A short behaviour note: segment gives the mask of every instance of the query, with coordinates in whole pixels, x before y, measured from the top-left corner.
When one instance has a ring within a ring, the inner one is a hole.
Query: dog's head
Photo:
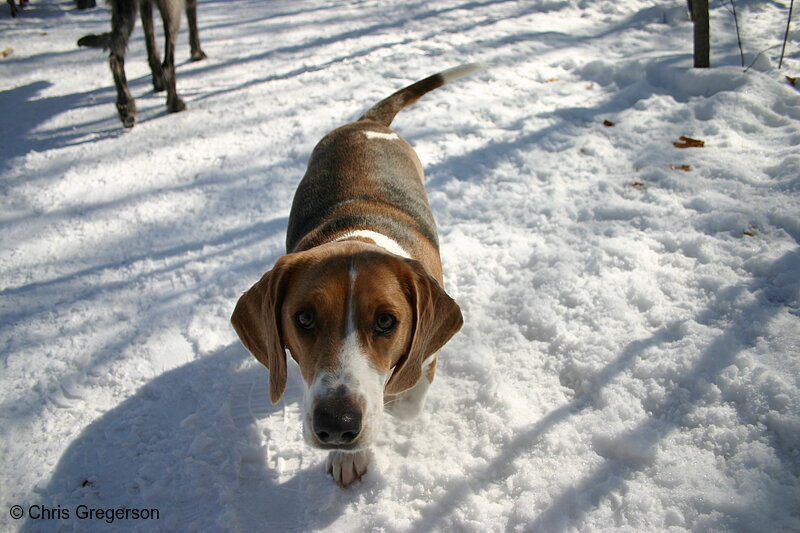
[[[303,417],[305,439],[318,448],[356,450],[370,445],[380,426],[384,394],[398,394],[423,379],[422,362],[442,347],[462,326],[462,316],[458,306],[418,262],[393,255],[373,245],[356,242],[338,242],[285,256],[239,299],[231,320],[243,344],[270,372],[269,388],[271,401],[276,404],[283,395],[287,381],[286,348],[298,364],[306,389]]]

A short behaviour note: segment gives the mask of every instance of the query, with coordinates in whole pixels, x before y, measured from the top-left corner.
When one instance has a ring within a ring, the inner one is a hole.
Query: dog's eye
[[[298,326],[303,329],[309,330],[313,328],[315,324],[315,316],[313,312],[309,311],[301,311],[295,315],[295,321]]]
[[[377,333],[384,334],[390,332],[396,326],[397,320],[393,315],[385,313],[381,313],[376,316],[375,325],[375,329]]]

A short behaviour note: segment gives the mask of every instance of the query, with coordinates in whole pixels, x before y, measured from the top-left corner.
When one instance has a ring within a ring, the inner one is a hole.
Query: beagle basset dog
[[[269,399],[276,404],[284,394],[287,378],[287,350],[298,365],[305,387],[302,415],[304,438],[309,445],[330,451],[326,469],[342,488],[364,475],[371,457],[370,447],[380,430],[383,410],[406,421],[420,413],[437,365],[436,353],[462,326],[461,308],[445,293],[437,232],[425,190],[422,166],[411,146],[388,127],[397,113],[428,92],[483,67],[473,63],[445,71],[408,86],[376,104],[358,120],[330,132],[315,147],[294,198],[288,222],[285,256],[240,298],[230,319],[242,343],[269,371]]]

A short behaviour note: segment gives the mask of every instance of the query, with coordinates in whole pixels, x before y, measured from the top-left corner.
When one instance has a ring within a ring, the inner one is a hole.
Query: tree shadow
[[[615,442],[608,446],[602,463],[553,499],[550,505],[524,530],[556,532],[569,530],[569,524],[577,524],[596,507],[603,496],[616,492],[637,473],[651,466],[658,445],[672,433],[688,426],[687,416],[701,400],[701,384],[718,382],[722,371],[731,364],[736,356],[750,346],[752,339],[744,338],[743,332],[765,325],[782,309],[800,307],[796,292],[800,282],[800,249],[782,255],[766,270],[782,276],[783,284],[778,296],[773,281],[758,279],[737,286],[732,290],[746,290],[759,294],[753,303],[740,309],[731,324],[702,350],[693,363],[673,380],[663,398],[648,409],[650,416],[632,429],[615,436]],[[420,517],[409,530],[416,531],[433,531],[464,502],[467,497],[502,481],[509,476],[508,467],[521,455],[535,451],[542,437],[559,425],[587,409],[594,409],[594,397],[604,389],[613,385],[614,378],[631,369],[637,360],[646,356],[649,349],[679,340],[676,333],[679,323],[656,332],[648,338],[632,342],[611,362],[593,376],[572,401],[552,411],[513,438],[501,448],[495,458],[461,482],[454,485],[443,495],[420,511]],[[779,491],[762,486],[762,493],[751,494],[751,507],[739,509],[727,509],[738,521],[730,527],[745,531],[759,531],[765,516],[759,513],[765,501],[775,502],[777,508],[787,509],[786,513],[800,519],[792,503],[800,493],[783,485]],[[800,471],[795,444],[789,436],[767,429],[767,437],[770,445],[788,473]],[[637,443],[640,460],[630,460],[623,450],[627,442]],[[694,319],[702,321],[705,313],[701,312]]]
[[[485,0],[481,1],[469,1],[442,8],[426,9],[427,3],[421,2],[406,5],[401,16],[327,36],[322,36],[297,44],[288,44],[254,52],[246,56],[215,63],[209,63],[192,69],[192,74],[200,74],[253,62],[257,63],[269,58],[320,49],[333,45],[339,46],[344,42],[382,34],[386,35],[386,39],[381,43],[325,60],[325,54],[320,51],[320,60],[312,64],[305,59],[302,66],[287,72],[272,74],[255,79],[251,79],[236,86],[216,90],[198,97],[200,100],[212,96],[239,91],[254,85],[287,79],[306,73],[319,71],[331,65],[366,56],[380,50],[412,42],[412,38],[402,37],[402,27],[410,22],[421,22],[435,20],[454,11],[487,8],[497,5],[509,3],[509,0]],[[521,10],[515,17],[521,17],[534,12],[556,11],[567,7],[569,3],[560,1],[533,3]],[[458,34],[485,25],[497,22],[499,18],[488,17],[478,22],[474,22],[451,29],[443,30],[432,25],[431,35],[446,33]],[[313,24],[323,26],[327,23],[316,19]],[[272,19],[274,15],[265,15],[264,20]]]
[[[149,250],[127,255],[124,259],[95,264],[82,270],[0,291],[0,295],[18,304],[13,306],[4,306],[0,318],[1,329],[11,331],[23,328],[28,321],[50,310],[81,302],[97,306],[111,295],[122,294],[136,286],[145,285],[162,276],[170,276],[184,269],[191,262],[199,261],[217,264],[222,258],[243,247],[253,247],[280,234],[286,224],[286,217],[281,217],[261,223],[256,223],[223,233],[212,239],[200,239],[160,250]],[[118,355],[141,334],[141,330],[169,320],[169,315],[175,312],[175,306],[179,304],[183,291],[169,294],[156,293],[147,295],[147,304],[150,310],[141,317],[148,322],[149,326],[135,325],[125,334],[115,335],[96,349],[87,362],[73,375],[50,376],[43,379],[44,390],[62,387],[64,382],[76,379],[80,382],[107,369]],[[39,401],[37,390],[29,390],[0,403],[10,419],[22,420],[37,416],[48,403]],[[251,271],[261,271],[271,260],[258,257],[247,263],[238,264],[225,272],[226,276],[245,278],[252,277]],[[150,267],[123,280],[100,282],[105,272],[124,271],[141,261]],[[78,335],[87,325],[79,320],[70,326],[63,326],[61,335]],[[34,349],[41,343],[49,342],[26,332],[26,337],[15,339]],[[191,291],[200,290],[195,286]]]
[[[0,155],[4,165],[9,165],[13,159],[23,156],[33,151],[44,151],[55,148],[94,142],[101,138],[112,138],[121,135],[121,128],[97,129],[101,124],[107,121],[84,124],[80,127],[71,126],[47,135],[35,134],[37,128],[67,110],[86,107],[90,107],[92,98],[107,91],[105,89],[65,95],[37,98],[39,94],[52,87],[52,83],[45,81],[38,81],[0,92],[0,116],[18,118],[12,121],[7,119],[0,121],[0,135],[4,139],[0,146]],[[87,136],[90,131],[93,135]]]

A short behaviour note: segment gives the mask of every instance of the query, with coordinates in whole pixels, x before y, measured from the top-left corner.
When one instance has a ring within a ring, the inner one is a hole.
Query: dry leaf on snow
[[[705,145],[704,141],[699,140],[691,138],[685,136],[681,136],[679,142],[673,142],[673,145],[677,148],[701,148]]]

